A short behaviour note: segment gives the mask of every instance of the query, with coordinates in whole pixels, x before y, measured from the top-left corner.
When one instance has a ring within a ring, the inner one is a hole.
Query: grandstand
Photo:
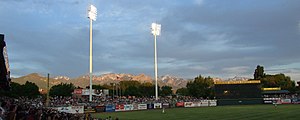
[[[263,101],[261,95],[261,82],[258,80],[253,80],[251,81],[216,81],[215,84],[215,91],[216,97],[218,101],[218,105],[229,105],[248,104],[259,104],[263,103]]]
[[[300,99],[298,94],[294,94],[287,90],[283,90],[279,87],[274,87],[276,88],[262,88],[263,103],[266,104],[272,104],[276,103],[277,104],[298,104],[300,103]]]

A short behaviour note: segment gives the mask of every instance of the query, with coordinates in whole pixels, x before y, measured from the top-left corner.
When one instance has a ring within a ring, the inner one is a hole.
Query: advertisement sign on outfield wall
[[[125,111],[129,111],[134,110],[134,108],[132,104],[127,104],[129,105],[124,105],[124,109]]]
[[[115,105],[106,105],[105,112],[115,112]]]
[[[292,103],[291,99],[281,99],[281,103],[284,104],[291,104]]]
[[[164,103],[162,104],[163,108],[169,108],[170,106],[170,104],[168,103]]]
[[[115,106],[115,111],[124,111],[125,110],[124,105],[125,104],[119,104]]]
[[[59,107],[56,109],[60,112],[70,113],[71,111],[71,107]]]
[[[162,104],[160,103],[154,103],[154,109],[162,108]]]
[[[154,104],[147,104],[147,109],[154,109]]]
[[[143,110],[147,109],[147,104],[138,104],[138,110]]]
[[[210,100],[210,102],[209,106],[217,106],[217,100]]]
[[[59,107],[56,109],[60,112],[73,113],[73,114],[80,113],[84,113],[84,106],[70,106],[68,107]]]
[[[194,102],[184,102],[184,107],[194,107],[196,106],[192,103]]]
[[[177,102],[176,105],[176,107],[184,107],[184,102]]]
[[[105,112],[105,108],[107,107],[104,106],[95,106],[95,111],[98,112]]]
[[[133,110],[138,110],[138,104],[133,104]]]
[[[209,106],[209,101],[207,100],[201,100],[201,106]]]

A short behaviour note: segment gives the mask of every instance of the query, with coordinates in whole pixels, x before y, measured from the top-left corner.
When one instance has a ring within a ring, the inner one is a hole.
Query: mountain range
[[[142,83],[149,82],[155,84],[155,81],[151,78],[153,77],[143,74],[136,75],[130,74],[125,74],[107,73],[109,74],[95,75],[93,77],[93,84],[96,85],[100,84],[101,85],[113,83],[118,83],[121,81],[138,81]],[[84,88],[89,85],[89,75],[84,75],[74,78],[70,78],[66,76],[62,76],[50,77],[49,79],[50,87],[61,83],[71,83],[77,86]],[[175,90],[180,89],[178,88],[186,87],[186,84],[192,79],[186,79],[173,76],[169,75],[166,75],[158,77],[158,85],[161,86],[166,86],[164,85],[170,86]],[[21,84],[25,84],[26,81],[29,81],[35,83],[40,89],[44,89],[45,90],[47,86],[47,77],[41,75],[37,73],[33,73],[17,78],[12,78],[12,81]],[[227,81],[246,80],[250,79],[249,78],[241,77],[235,77],[233,78],[227,79]],[[224,81],[220,78],[213,78],[214,81]]]
[[[97,76],[93,75],[93,84],[96,85],[100,84],[101,85],[113,83],[118,83],[121,81],[138,81],[142,83],[149,82],[155,84],[155,82],[150,76],[143,74],[136,75],[128,74],[122,74],[108,73],[110,74],[105,74]],[[61,76],[51,77],[49,79],[50,87],[61,83],[71,83],[77,86],[84,88],[89,85],[89,75],[84,75],[74,78],[70,78],[65,76]],[[12,82],[15,82],[21,84],[25,84],[26,80],[34,83],[41,89],[46,89],[47,85],[47,77],[41,75],[37,73],[33,73],[17,78],[12,78]],[[172,76],[168,75],[166,75],[158,78],[158,85],[161,86],[166,86],[164,85],[170,86],[175,90],[179,88],[185,87],[187,83],[189,80]]]

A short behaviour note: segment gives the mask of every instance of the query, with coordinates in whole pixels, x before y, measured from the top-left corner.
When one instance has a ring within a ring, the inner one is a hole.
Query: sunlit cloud
[[[105,74],[114,73],[111,71],[97,71],[93,73],[93,75],[97,75],[97,76]]]

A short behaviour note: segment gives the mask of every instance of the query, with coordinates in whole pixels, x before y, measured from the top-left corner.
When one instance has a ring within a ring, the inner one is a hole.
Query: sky
[[[90,4],[94,4],[98,11],[97,21],[93,21],[93,75],[99,75],[109,73],[121,73],[154,75],[154,38],[150,31],[151,23],[156,22],[162,25],[161,35],[157,37],[158,75],[170,75],[185,78],[193,78],[199,75],[215,77],[225,79],[237,76],[253,78],[253,74],[257,65],[263,66],[266,74],[284,73],[296,81],[300,80],[300,0],[196,0],[0,0],[0,32],[5,35],[12,77],[18,77],[33,73],[38,73],[44,75],[48,73],[53,76],[61,76],[77,77],[89,73],[89,20],[87,16],[87,9]]]

